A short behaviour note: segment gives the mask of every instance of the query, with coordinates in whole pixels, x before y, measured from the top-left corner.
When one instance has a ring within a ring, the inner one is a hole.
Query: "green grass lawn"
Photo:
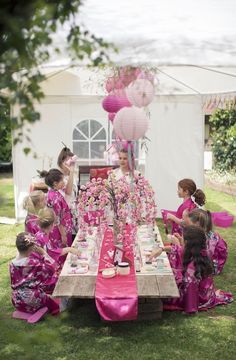
[[[48,316],[42,321],[34,325],[29,325],[23,321],[13,320],[11,316],[13,309],[10,300],[10,291],[8,269],[9,261],[15,256],[15,235],[23,229],[23,225],[0,225],[0,355],[0,359],[13,360],[29,359],[36,360],[40,359],[75,360],[112,359],[147,360],[158,359],[167,360],[200,359],[209,360],[234,359],[236,352],[236,302],[226,306],[220,306],[207,312],[203,312],[194,316],[188,316],[181,313],[164,312],[162,320],[145,322],[105,323],[100,321],[93,302],[87,303],[79,301],[74,303],[71,309],[56,317]],[[236,222],[232,227],[227,229],[217,229],[227,241],[229,249],[229,257],[223,274],[215,278],[216,286],[233,292],[236,299],[236,269],[235,262],[236,249],[235,245],[236,239]],[[227,210],[236,215],[236,201],[234,197],[206,189],[208,201],[207,207],[212,211]],[[159,220],[159,225],[163,233],[162,224]]]
[[[0,217],[6,217],[13,218],[15,217],[14,200],[14,195],[12,178],[12,174],[10,173],[3,173],[5,174],[0,174]]]

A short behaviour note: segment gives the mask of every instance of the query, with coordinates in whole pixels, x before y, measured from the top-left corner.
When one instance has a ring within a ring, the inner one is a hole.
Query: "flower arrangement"
[[[84,217],[87,212],[100,211],[109,208],[113,210],[113,215],[114,219],[124,223],[129,223],[136,224],[143,222],[150,224],[154,222],[157,215],[153,189],[147,180],[142,176],[133,176],[132,180],[130,183],[125,176],[118,180],[116,180],[113,172],[111,171],[107,180],[103,180],[100,178],[96,179],[92,179],[92,181],[81,187],[78,200],[78,212],[80,224],[83,222]]]

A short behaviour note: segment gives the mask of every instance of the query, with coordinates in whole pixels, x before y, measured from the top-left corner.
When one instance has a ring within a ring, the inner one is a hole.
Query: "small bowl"
[[[102,277],[105,278],[111,278],[115,276],[116,274],[116,272],[114,268],[106,268],[108,269],[104,269],[102,272]]]

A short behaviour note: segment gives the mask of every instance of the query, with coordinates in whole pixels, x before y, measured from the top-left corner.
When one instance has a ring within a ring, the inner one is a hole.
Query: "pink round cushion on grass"
[[[232,226],[234,220],[234,216],[229,214],[225,215],[217,216],[214,220],[214,224],[217,226],[225,228]]]

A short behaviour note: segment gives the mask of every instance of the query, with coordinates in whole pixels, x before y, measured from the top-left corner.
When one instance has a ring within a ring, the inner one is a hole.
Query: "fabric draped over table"
[[[130,275],[117,275],[112,278],[103,278],[102,275],[101,270],[105,268],[105,264],[104,261],[113,263],[112,258],[108,259],[107,252],[115,249],[113,241],[113,232],[111,228],[106,228],[101,248],[99,267],[99,271],[97,277],[95,295],[96,304],[98,311],[103,319],[109,321],[120,321],[133,320],[137,319],[138,309],[138,297],[135,271],[134,266],[133,244],[132,227],[127,224],[125,231],[123,245],[126,252],[125,254],[130,262]]]

